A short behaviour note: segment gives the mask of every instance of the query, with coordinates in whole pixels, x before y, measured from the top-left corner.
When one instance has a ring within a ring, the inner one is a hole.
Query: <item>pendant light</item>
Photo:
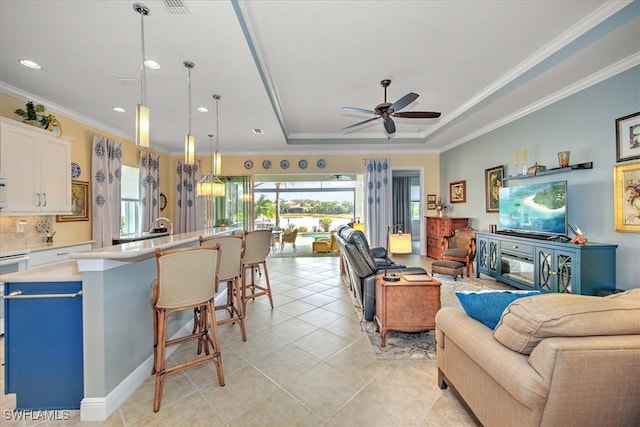
[[[212,139],[214,135],[210,134],[208,135],[210,139],[211,163],[211,172],[203,177],[197,184],[196,189],[197,196],[204,196],[225,197],[225,185],[217,176],[221,173],[221,155],[219,151],[219,125],[218,106],[221,96],[214,93],[213,97],[216,101],[216,150],[214,153],[213,148]]]
[[[140,65],[141,69],[140,82],[141,87],[140,102],[137,106],[136,111],[135,141],[136,145],[147,148],[149,147],[149,131],[150,127],[149,116],[149,110],[147,106],[145,106],[146,96],[145,73],[145,59],[144,24],[144,17],[150,15],[150,9],[146,6],[140,3],[133,4],[133,9],[140,14],[141,20],[141,45],[142,59]]]
[[[189,90],[188,97],[188,118],[189,116],[188,132],[185,138],[185,164],[191,165],[195,164],[195,137],[191,133],[192,118],[191,111],[192,102],[191,97],[191,69],[195,67],[194,63],[190,61],[184,61],[184,65],[188,71],[188,86]]]

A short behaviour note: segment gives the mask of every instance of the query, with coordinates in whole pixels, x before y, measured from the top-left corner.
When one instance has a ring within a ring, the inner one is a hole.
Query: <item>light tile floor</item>
[[[31,425],[178,426],[423,426],[475,426],[474,422],[450,390],[440,390],[436,384],[436,360],[379,361],[374,356],[367,338],[360,326],[360,317],[349,290],[340,277],[337,257],[298,257],[294,258],[269,258],[268,265],[275,307],[272,311],[265,296],[248,303],[246,318],[247,342],[242,342],[238,325],[228,324],[219,327],[226,386],[219,387],[213,363],[177,373],[167,378],[160,412],[153,413],[154,378],[150,377],[106,422],[80,422],[79,411],[71,411],[71,420],[51,422],[9,420],[4,411],[15,407],[14,395],[1,395],[2,426]],[[170,356],[173,361],[185,360],[195,352],[195,344],[183,344]],[[430,259],[413,255],[401,258],[407,264],[428,266]],[[0,383],[4,392],[4,371]]]

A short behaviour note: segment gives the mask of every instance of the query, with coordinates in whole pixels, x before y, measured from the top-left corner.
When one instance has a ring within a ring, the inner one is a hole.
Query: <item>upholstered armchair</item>
[[[472,228],[467,227],[453,231],[453,235],[443,238],[442,244],[443,254],[443,259],[447,260],[460,262],[466,265],[467,277],[469,277],[470,271],[474,272],[473,262],[475,257],[476,249],[476,238],[475,240],[476,231]]]

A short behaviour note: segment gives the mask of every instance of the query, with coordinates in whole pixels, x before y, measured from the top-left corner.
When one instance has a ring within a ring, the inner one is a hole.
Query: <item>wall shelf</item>
[[[503,181],[514,180],[527,179],[542,176],[555,174],[560,173],[571,172],[575,170],[580,170],[593,169],[593,162],[586,162],[570,165],[567,167],[561,167],[550,169],[536,173],[535,175],[516,175],[510,176],[503,178]]]

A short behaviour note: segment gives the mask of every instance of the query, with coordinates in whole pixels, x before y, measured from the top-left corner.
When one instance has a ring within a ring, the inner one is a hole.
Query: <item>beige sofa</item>
[[[436,317],[438,381],[440,388],[451,387],[481,424],[487,427],[496,426],[640,426],[640,288],[605,297],[564,294],[545,294],[518,299],[505,309],[495,331],[466,315],[463,310],[452,307],[441,308]]]

